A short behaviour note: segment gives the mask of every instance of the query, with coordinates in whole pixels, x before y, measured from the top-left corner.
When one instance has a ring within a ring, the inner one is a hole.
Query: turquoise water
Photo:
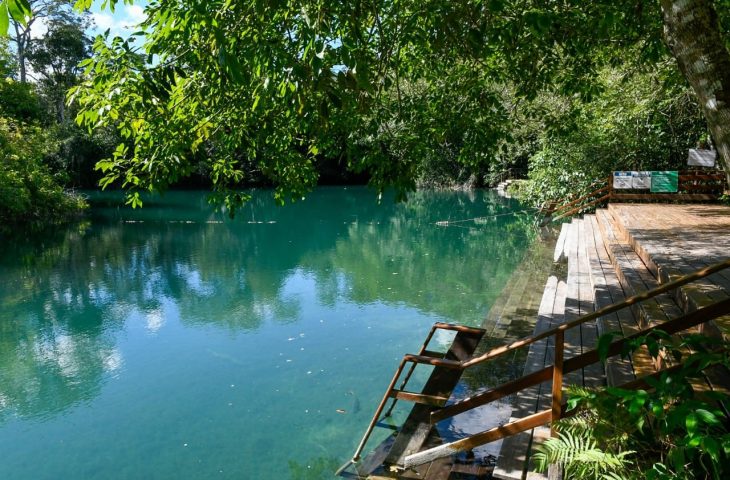
[[[68,230],[26,241],[5,241],[0,256],[0,479],[190,479],[331,478],[333,470],[350,457],[401,355],[418,349],[432,322],[441,321],[478,325],[523,255],[530,238],[530,217],[508,214],[520,208],[518,204],[489,193],[417,193],[404,205],[386,199],[378,206],[374,193],[364,188],[321,188],[302,201],[282,208],[272,206],[269,192],[258,192],[234,221],[210,209],[202,192],[176,192],[147,201],[142,211],[121,207],[118,193],[93,194],[89,220]],[[487,216],[476,222],[435,224]]]

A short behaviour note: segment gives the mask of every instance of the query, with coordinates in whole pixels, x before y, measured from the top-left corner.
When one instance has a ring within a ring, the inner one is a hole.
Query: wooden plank
[[[582,234],[581,243],[582,247],[581,304],[581,316],[595,311],[596,301],[595,296],[596,292],[592,280],[593,267],[601,267],[596,258],[597,257],[593,232],[592,216],[585,216],[582,223]],[[598,336],[596,319],[581,324],[581,353],[585,352],[595,348]],[[605,370],[601,364],[593,364],[583,369],[583,378],[584,386],[596,387],[605,385],[606,381]]]
[[[595,276],[594,285],[594,295],[596,302],[595,307],[599,309],[618,302],[625,300],[625,296],[612,267],[600,229],[597,216],[589,218],[593,228],[595,262],[592,263],[592,272]],[[610,357],[606,363],[606,380],[609,385],[616,386],[633,380],[635,376],[631,360],[617,357]],[[611,332],[617,332],[624,336],[624,328],[621,323],[636,324],[635,320],[629,309],[625,309],[597,319],[596,327],[598,335]]]
[[[557,263],[565,259],[565,245],[566,239],[568,232],[568,224],[564,222],[561,226],[561,230],[556,244],[553,257],[553,261]]]
[[[609,259],[610,268],[614,268],[612,278],[616,278],[618,284],[612,284],[610,288],[612,295],[619,296],[619,295],[632,296],[633,292],[625,290],[622,280],[619,262],[616,255],[620,250],[615,249],[616,245],[621,245],[619,240],[615,234],[614,221],[610,211],[614,206],[610,205],[608,210],[599,211],[596,216],[598,221],[600,231],[605,242],[606,249],[606,253]],[[633,354],[631,361],[635,375],[645,375],[655,372],[654,363],[646,348],[645,346]],[[641,330],[641,326],[638,318],[640,314],[637,308],[631,308],[631,319],[626,313],[626,308],[616,313],[624,316],[621,322],[621,331],[626,336],[637,332]]]
[[[717,195],[703,194],[693,194],[671,193],[661,194],[663,193],[647,194],[614,194],[610,197],[613,202],[630,201],[664,201],[687,202],[709,202],[717,199]]]
[[[551,410],[541,411],[525,418],[500,426],[485,431],[460,440],[441,445],[437,447],[410,455],[405,458],[404,467],[409,468],[412,466],[420,465],[458,452],[467,451],[495,440],[516,434],[536,427],[548,423],[552,414]]]
[[[428,395],[399,390],[392,390],[389,394],[390,397],[411,402],[439,407],[443,407],[449,399],[447,397],[436,395]]]
[[[551,422],[554,422],[561,418],[562,408],[563,371],[563,358],[564,336],[562,331],[556,334],[555,339],[555,356],[553,369],[552,392]],[[557,433],[553,424],[550,432],[553,437],[557,436]]]
[[[570,238],[570,249],[568,252],[568,264],[567,291],[565,303],[565,321],[568,322],[576,319],[580,317],[580,284],[579,245],[580,239],[579,230],[579,226],[582,220],[574,219],[571,225]],[[566,358],[570,358],[581,354],[581,339],[580,326],[568,329],[565,333],[565,344],[564,349]],[[572,384],[583,385],[583,375],[582,371],[577,371],[565,377],[566,384]],[[548,350],[548,362],[552,363],[554,360],[552,352]]]

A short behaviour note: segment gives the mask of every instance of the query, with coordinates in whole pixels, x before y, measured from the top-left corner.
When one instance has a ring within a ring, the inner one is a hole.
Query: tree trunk
[[[26,56],[25,52],[26,42],[26,32],[21,30],[18,23],[13,20],[13,24],[15,31],[15,39],[17,47],[17,51],[19,71],[19,78],[20,82],[24,83],[27,81],[26,76]]]
[[[62,91],[57,97],[56,102],[56,109],[57,123],[61,124],[65,123],[65,97]]]
[[[664,37],[678,63],[680,69],[698,97],[718,152],[718,159],[725,169],[727,182],[730,187],[730,56],[720,31],[717,13],[711,0],[661,0],[664,24]]]

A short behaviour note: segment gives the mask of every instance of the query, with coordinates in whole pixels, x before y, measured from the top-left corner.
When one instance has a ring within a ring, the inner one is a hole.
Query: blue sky
[[[145,19],[144,11],[147,1],[140,0],[135,1],[133,5],[126,5],[119,1],[113,14],[109,9],[101,10],[101,0],[95,0],[90,12],[95,25],[89,32],[92,36],[102,33],[109,28],[110,35],[114,36],[118,35],[124,37],[135,31],[135,26]]]
[[[113,14],[109,8],[101,9],[102,0],[95,0],[91,7],[90,13],[94,26],[88,30],[88,34],[93,37],[109,29],[111,37],[118,36],[127,37],[136,30],[135,26],[145,19],[144,8],[148,2],[145,0],[135,0],[134,5],[126,5],[120,0],[117,5]],[[47,31],[45,19],[41,18],[32,26],[32,38],[38,38],[44,35]]]

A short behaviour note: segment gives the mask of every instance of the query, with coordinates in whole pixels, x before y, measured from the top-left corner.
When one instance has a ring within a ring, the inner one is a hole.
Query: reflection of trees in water
[[[234,222],[221,214],[211,213],[201,196],[187,192],[169,195],[163,200],[148,202],[142,211],[120,210],[103,204],[94,211],[93,227],[70,230],[35,243],[11,242],[0,259],[0,273],[10,281],[0,291],[3,310],[0,328],[0,412],[16,411],[21,415],[55,411],[96,394],[105,372],[115,369],[121,361],[114,347],[114,337],[132,313],[144,315],[152,332],[161,327],[168,304],[173,303],[184,324],[214,324],[235,330],[257,330],[266,321],[289,322],[297,320],[300,309],[298,295],[288,290],[288,282],[304,279],[316,285],[317,301],[332,306],[340,298],[359,303],[383,302],[404,304],[445,317],[449,321],[474,322],[473,312],[484,314],[496,282],[503,280],[518,261],[527,239],[529,222],[516,222],[513,216],[499,217],[467,228],[435,226],[435,222],[462,216],[503,214],[511,208],[504,200],[472,194],[415,194],[407,204],[375,203],[372,193],[362,190],[323,189],[311,195],[305,202],[274,209],[265,195],[258,195]]]
[[[355,221],[347,225],[347,235],[337,239],[335,246],[321,257],[305,256],[304,261],[316,270],[339,271],[346,275],[348,288],[344,293],[346,298],[357,303],[385,302],[390,303],[403,303],[427,313],[439,315],[449,321],[474,324],[480,322],[514,268],[520,261],[526,246],[533,237],[535,227],[530,216],[504,215],[511,210],[503,199],[462,196],[415,194],[404,207],[367,221]],[[448,226],[435,225],[439,221],[461,221],[477,210],[482,221],[453,223]],[[329,283],[337,284],[336,279],[330,278]]]
[[[108,320],[104,313],[111,305],[112,298],[104,289],[88,281],[88,276],[75,266],[73,246],[83,234],[78,231],[71,230],[64,235],[44,239],[44,245],[36,249],[24,245],[19,248],[9,247],[5,252],[6,256],[0,265],[0,272],[4,278],[9,280],[0,291],[0,304],[4,305],[0,319],[0,421],[12,414],[31,416],[57,413],[81,400],[93,398],[98,392],[103,374],[117,369],[122,363],[121,356],[114,346],[113,332],[119,324]],[[55,269],[58,263],[69,270],[63,273]],[[8,258],[17,260],[9,263]]]

